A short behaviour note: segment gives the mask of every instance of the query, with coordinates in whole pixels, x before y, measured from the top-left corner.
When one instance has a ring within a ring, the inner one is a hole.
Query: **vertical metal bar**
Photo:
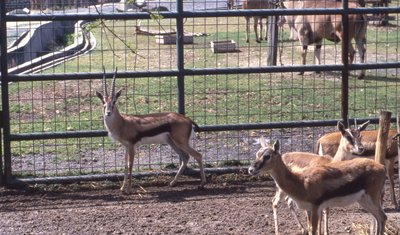
[[[273,66],[277,64],[278,36],[278,27],[277,23],[278,19],[278,16],[268,16],[267,19],[267,27],[268,31],[267,38],[267,65],[269,66]],[[276,8],[275,4],[271,4],[273,3],[269,1],[268,6],[269,4],[269,8],[273,9]]]
[[[349,61],[348,57],[349,51],[348,43],[349,39],[349,30],[348,7],[348,0],[343,0],[342,3],[343,12],[342,15],[342,45],[341,43],[342,51],[342,59],[343,65],[342,76],[341,99],[342,106],[341,109],[341,117],[345,124],[346,125],[348,125],[348,106],[349,100],[348,96],[349,86]]]
[[[400,133],[400,112],[398,113],[397,114],[397,133]],[[400,181],[400,160],[399,155],[398,157],[398,173],[399,183]],[[400,154],[400,136],[398,140],[397,138],[398,144],[398,155]]]
[[[8,84],[8,67],[7,63],[8,59],[7,52],[7,41],[6,18],[6,1],[0,1],[0,44],[1,59],[0,66],[1,78],[2,112],[2,123],[3,133],[4,169],[3,182],[6,183],[11,179],[11,154],[10,147],[11,149],[10,140],[10,124],[9,107]]]
[[[178,17],[176,19],[176,23],[177,27],[176,32],[176,42],[177,64],[178,74],[177,78],[178,94],[178,112],[182,114],[185,114],[185,105],[184,82],[184,78],[185,80],[184,73],[184,32],[183,25],[184,27],[183,20],[183,0],[176,0]]]

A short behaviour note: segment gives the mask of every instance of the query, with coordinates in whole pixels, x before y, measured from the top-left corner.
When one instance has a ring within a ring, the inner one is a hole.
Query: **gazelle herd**
[[[353,129],[346,129],[343,123],[339,121],[337,125],[338,132],[329,133],[323,136],[317,141],[316,148],[317,154],[302,152],[292,152],[281,155],[279,140],[270,146],[262,136],[259,140],[261,147],[248,170],[249,174],[254,175],[264,172],[269,173],[277,185],[277,191],[272,203],[275,228],[275,233],[279,234],[277,206],[282,196],[287,194],[289,208],[298,223],[301,233],[320,234],[322,220],[320,215],[325,211],[323,230],[328,235],[328,208],[333,207],[343,207],[357,202],[367,211],[373,215],[374,221],[372,228],[376,234],[383,234],[387,217],[382,208],[383,187],[387,176],[390,182],[390,191],[395,209],[400,209],[396,200],[393,181],[394,163],[398,159],[397,144],[393,137],[388,139],[385,166],[370,159],[374,154],[378,131],[366,131],[369,121]],[[121,189],[123,193],[130,194],[132,186],[132,171],[135,149],[140,144],[168,144],[179,154],[181,164],[175,178],[170,182],[170,186],[175,186],[179,178],[186,168],[190,155],[196,160],[199,167],[201,179],[200,188],[204,187],[206,180],[201,154],[191,147],[191,140],[195,130],[199,128],[192,120],[178,113],[156,113],[144,115],[127,115],[119,113],[117,106],[117,101],[121,94],[123,89],[116,91],[115,86],[117,71],[115,69],[110,90],[108,94],[105,72],[103,78],[103,92],[95,92],[103,105],[104,124],[110,137],[124,146],[126,151],[124,180]],[[303,227],[294,210],[295,206],[306,211],[308,222],[308,229]],[[395,131],[390,131],[389,136],[398,137]]]
[[[395,194],[394,185],[394,162],[398,160],[397,141],[389,138],[384,166],[370,159],[374,156],[377,131],[366,131],[369,121],[353,129],[346,129],[342,122],[338,122],[337,128],[338,132],[329,133],[321,137],[316,143],[316,153],[295,152],[280,154],[280,141],[275,141],[271,146],[262,136],[259,140],[261,147],[256,154],[256,158],[248,169],[249,174],[269,173],[275,182],[277,187],[276,193],[272,203],[275,229],[275,233],[279,234],[277,206],[282,196],[287,195],[289,208],[291,212],[295,217],[302,234],[320,234],[322,229],[328,235],[328,211],[330,207],[343,207],[357,202],[368,212],[373,215],[374,221],[371,230],[376,234],[383,235],[387,218],[382,207],[383,187],[387,176],[389,180],[392,203],[396,210],[400,210]],[[104,70],[103,85],[103,92],[95,92],[103,105],[104,125],[110,137],[124,146],[126,151],[124,178],[121,191],[127,194],[131,193],[132,183],[132,172],[135,149],[140,144],[168,144],[176,151],[180,158],[180,166],[174,179],[170,182],[170,186],[175,186],[186,168],[190,155],[196,160],[200,170],[200,189],[206,184],[202,155],[190,145],[195,131],[200,127],[190,119],[178,113],[156,113],[144,115],[126,115],[119,112],[117,106],[117,101],[121,94],[123,89],[116,91],[115,86],[117,71],[114,73],[109,94],[107,90],[106,76]],[[339,16],[320,16],[322,24],[315,20],[316,16],[293,16],[285,18],[286,22],[291,26],[295,36],[303,46],[302,59],[304,65],[308,44],[317,43],[315,54],[318,64],[322,38],[326,38],[337,42],[342,40],[341,21]],[[364,15],[353,15],[350,21],[350,39],[355,38],[362,62],[364,62],[366,24]],[[261,9],[268,8],[268,0],[242,0],[243,9]],[[289,2],[281,4],[287,8],[323,8],[314,1],[309,7],[307,1]],[[295,212],[295,206],[306,211],[308,226],[304,228]],[[258,26],[262,29],[261,17],[255,16],[254,21],[254,27],[257,43],[262,39],[262,31],[258,37]],[[249,42],[249,22],[251,17],[246,17],[246,41]],[[355,51],[349,41],[350,62],[353,62]],[[233,0],[228,0],[228,9],[233,7]],[[389,136],[396,136],[396,131],[390,131]],[[332,6],[337,8],[339,3],[333,3],[327,7]],[[365,73],[361,71],[359,78],[364,77]],[[322,221],[322,214],[326,215]]]

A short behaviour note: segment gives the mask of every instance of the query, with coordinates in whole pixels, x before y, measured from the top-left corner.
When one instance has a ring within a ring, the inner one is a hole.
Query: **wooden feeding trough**
[[[234,52],[237,50],[236,47],[236,42],[233,40],[223,40],[221,41],[211,41],[211,48],[212,52],[217,53],[223,53]]]
[[[155,35],[156,41],[156,43],[161,44],[167,45],[168,44],[176,44],[176,34],[166,34],[164,35]],[[183,39],[184,44],[193,44],[193,36],[191,35],[185,35],[184,34]]]

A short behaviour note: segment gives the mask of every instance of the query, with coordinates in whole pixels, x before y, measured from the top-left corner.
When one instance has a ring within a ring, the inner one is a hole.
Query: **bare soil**
[[[230,174],[218,176],[209,176],[209,182],[203,190],[197,189],[198,179],[183,177],[179,185],[173,188],[167,186],[172,177],[161,176],[157,178],[142,180],[136,180],[135,192],[130,195],[123,195],[119,190],[120,182],[95,182],[65,185],[36,185],[21,189],[10,189],[0,188],[0,234],[274,234],[271,200],[275,193],[275,184],[269,177],[251,177],[245,174]],[[371,220],[371,216],[364,211],[357,205],[345,208],[336,208],[331,210],[329,223],[331,234],[365,234],[361,231]],[[286,203],[280,203],[279,212],[281,234],[296,234],[298,229],[286,207]],[[395,211],[389,199],[389,193],[387,189],[384,205],[388,218],[388,224],[395,227],[399,227],[400,213]],[[299,211],[300,216],[305,224],[304,213]]]

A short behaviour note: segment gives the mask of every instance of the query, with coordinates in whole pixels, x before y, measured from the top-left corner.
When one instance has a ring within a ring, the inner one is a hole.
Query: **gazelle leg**
[[[272,201],[273,217],[274,218],[275,234],[277,235],[281,234],[279,232],[279,227],[277,213],[277,207],[281,198],[282,192],[278,187],[275,195]]]
[[[206,179],[204,169],[202,157],[202,155],[198,152],[189,146],[186,146],[188,154],[194,157],[197,162],[198,163],[201,177],[201,183],[199,187],[202,188],[206,183]]]
[[[134,147],[132,146],[133,147],[128,147],[126,148],[125,163],[125,168],[123,186],[122,184],[121,191],[122,191],[127,194],[129,194],[131,193],[132,183],[132,172],[134,156]]]
[[[319,217],[319,212],[317,207],[316,206],[312,206],[310,219],[311,225],[311,234],[314,235],[320,234],[319,230],[320,230],[318,225],[320,216]],[[310,234],[310,231],[309,232]]]
[[[169,137],[168,142],[175,152],[177,152],[180,158],[180,166],[178,171],[176,175],[172,181],[171,180],[170,185],[171,187],[176,186],[178,180],[184,171],[186,169],[189,158],[189,155],[184,152],[179,148],[176,145]]]
[[[392,202],[396,210],[400,210],[399,205],[398,205],[395,193],[394,176],[394,163],[395,165],[394,159],[390,159],[390,160],[387,166],[386,167],[387,171],[386,171],[390,186],[390,191]]]
[[[329,234],[328,225],[329,209],[330,208],[325,208],[327,209],[324,209],[322,213],[323,213],[324,227],[324,235],[328,235]]]
[[[373,223],[371,227],[371,234],[373,234],[384,235],[385,225],[387,218],[387,217],[382,208],[381,203],[381,199],[380,194],[378,195],[374,195],[374,199],[369,195],[363,195],[361,199],[358,202],[360,205],[362,207],[373,215],[374,218]]]
[[[201,178],[201,182],[200,187],[203,187],[206,183],[206,178],[205,176],[203,163],[202,159],[202,155],[191,147],[189,143],[178,143],[175,141],[171,139],[169,140],[174,144],[176,148],[181,149],[179,150],[191,156],[198,162]],[[178,179],[183,172],[184,171],[184,167],[182,170],[180,168],[175,178]],[[186,168],[187,161],[186,160],[185,167]],[[185,160],[183,159],[182,159],[183,161]]]
[[[302,224],[301,223],[295,211],[295,205],[294,201],[290,198],[289,197],[287,201],[289,209],[291,212],[297,223],[300,230],[300,234],[306,234],[306,230]]]

